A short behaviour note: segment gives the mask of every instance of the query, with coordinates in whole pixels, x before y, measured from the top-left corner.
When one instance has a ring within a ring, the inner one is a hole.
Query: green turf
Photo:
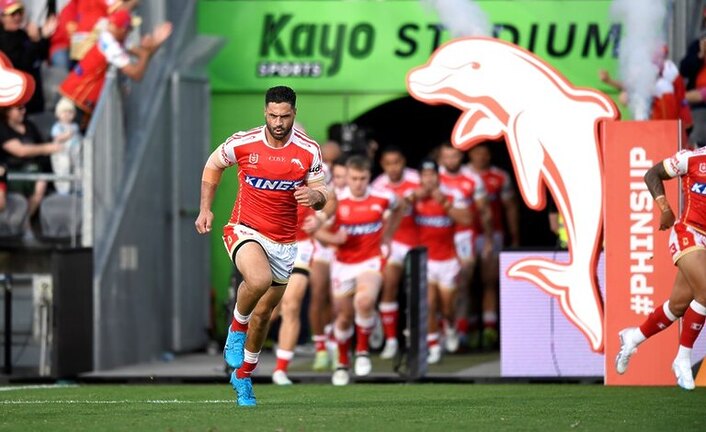
[[[344,388],[322,385],[298,385],[284,388],[267,385],[255,385],[259,406],[255,408],[239,408],[229,401],[233,395],[228,385],[85,386],[74,388],[0,391],[0,430],[15,431],[141,431],[353,431],[357,432],[378,431],[468,431],[472,430],[551,431],[558,430],[633,431],[706,431],[706,418],[703,414],[706,403],[706,389],[685,392],[677,388],[611,388],[595,385],[502,384],[498,385],[440,384],[408,385],[369,385],[355,384]],[[184,403],[155,403],[159,401],[179,401]]]

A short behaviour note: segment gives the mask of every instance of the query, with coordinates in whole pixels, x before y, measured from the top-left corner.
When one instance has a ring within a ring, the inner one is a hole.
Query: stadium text
[[[653,258],[654,246],[653,209],[653,199],[643,180],[646,171],[653,166],[653,162],[647,158],[647,153],[645,149],[640,147],[630,149],[629,159],[630,169],[630,278],[631,310],[637,314],[649,314],[653,309],[654,304],[651,297],[654,293],[653,285],[650,280],[655,268],[650,262]]]
[[[374,51],[381,32],[385,41],[396,36],[390,55],[400,58],[408,58],[421,53],[431,53],[450,37],[449,33],[441,23],[403,23],[392,29],[376,29],[372,23],[364,21],[355,22],[321,23],[297,20],[298,16],[290,13],[276,14],[268,13],[264,17],[259,48],[260,61],[257,66],[257,75],[261,77],[281,76],[308,77],[333,76],[340,72],[346,57],[352,60],[368,58]],[[608,56],[616,58],[621,32],[621,24],[579,23],[574,22],[545,24],[534,22],[526,29],[507,23],[496,23],[493,27],[493,36],[510,41],[531,51],[555,58],[572,56],[604,58]]]

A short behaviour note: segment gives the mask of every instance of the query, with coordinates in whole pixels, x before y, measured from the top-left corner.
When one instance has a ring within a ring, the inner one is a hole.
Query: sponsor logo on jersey
[[[383,213],[384,210],[382,206],[378,204],[372,204],[371,206],[371,210],[379,213]]]
[[[295,189],[295,188],[303,183],[303,180],[273,180],[245,175],[245,182],[249,185],[257,189],[265,190],[280,191],[290,191]]]
[[[701,183],[697,182],[692,186],[691,191],[702,195],[706,195],[706,183]]]
[[[309,171],[311,172],[309,173],[313,173],[315,174],[319,173],[322,169],[322,165],[320,163],[316,165],[311,167]]]
[[[297,158],[293,158],[292,160],[291,158],[291,163],[296,165],[301,169],[303,170],[304,168],[304,166],[301,161]]]
[[[706,173],[706,163],[703,163],[703,162],[699,164],[699,172],[702,173]]]
[[[255,153],[250,153],[252,154],[249,154],[248,162],[251,164],[257,164],[259,159],[259,154]]]
[[[452,220],[446,216],[416,216],[415,221],[417,225],[438,228],[442,228],[451,227],[453,224]]]
[[[268,161],[279,162],[285,162],[285,160],[286,160],[284,156],[269,156],[268,159]]]
[[[358,224],[354,224],[342,225],[342,226],[348,235],[355,236],[370,234],[376,233],[381,230],[383,225],[382,222],[373,222],[375,223]]]

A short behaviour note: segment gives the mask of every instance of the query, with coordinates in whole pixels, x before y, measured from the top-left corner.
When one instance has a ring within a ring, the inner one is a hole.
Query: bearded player
[[[229,256],[244,279],[238,288],[233,320],[229,328],[224,354],[227,364],[234,369],[230,381],[237,395],[237,404],[241,406],[255,406],[256,401],[250,376],[257,364],[273,310],[281,299],[292,270],[296,254],[297,204],[319,210],[326,204],[327,196],[318,144],[293,127],[296,114],[296,94],[290,87],[279,86],[268,89],[265,96],[265,125],[231,136],[211,154],[204,168],[202,176],[200,211],[195,223],[197,231],[202,234],[211,232],[213,217],[211,207],[223,170],[237,164],[239,168],[239,191],[229,222],[224,228],[223,240]]]

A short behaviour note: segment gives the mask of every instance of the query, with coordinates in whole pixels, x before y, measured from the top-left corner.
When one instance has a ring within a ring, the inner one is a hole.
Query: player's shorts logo
[[[257,164],[259,159],[259,154],[255,153],[251,153],[249,156],[248,160],[250,164]]]

